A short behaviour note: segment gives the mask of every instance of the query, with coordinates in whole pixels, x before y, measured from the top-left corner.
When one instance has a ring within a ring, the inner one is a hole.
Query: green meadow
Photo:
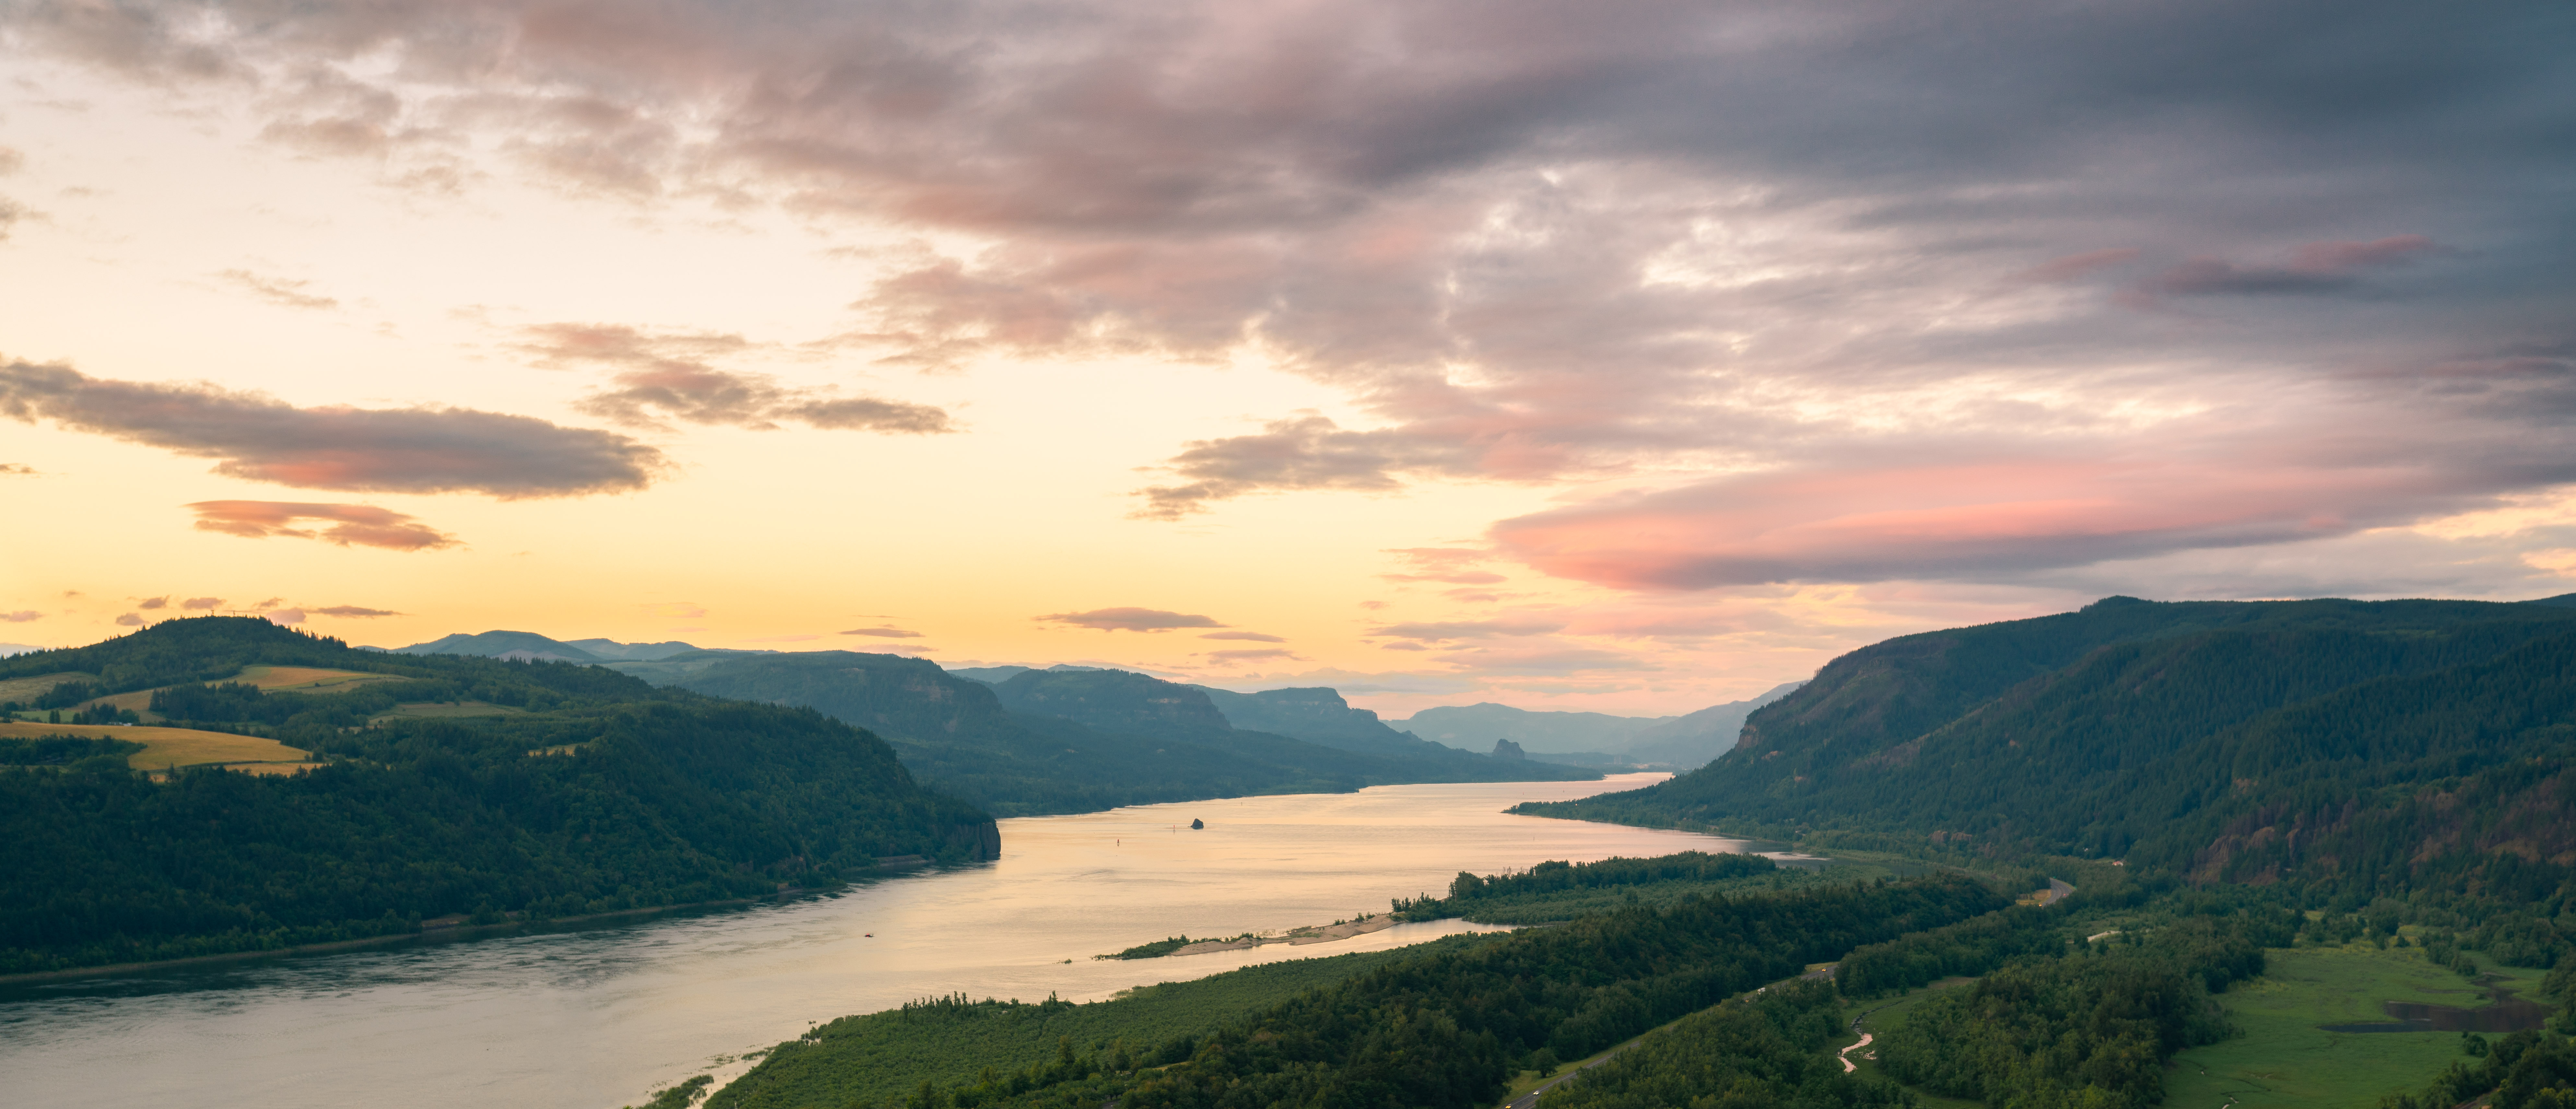
[[[2180,1053],[2168,1078],[2166,1105],[2210,1109],[2232,1100],[2241,1109],[2373,1106],[2385,1095],[2423,1087],[2462,1053],[2459,1032],[2346,1033],[2324,1031],[2321,1025],[2389,1021],[2381,1005],[2396,1000],[2475,1008],[2487,1004],[2483,988],[2455,973],[2427,962],[2420,948],[2381,950],[2365,943],[2342,947],[2269,950],[2266,974],[2218,997],[2242,1036]],[[2535,996],[2543,971],[2490,966],[2479,958],[2491,981],[2521,982],[2520,996]]]

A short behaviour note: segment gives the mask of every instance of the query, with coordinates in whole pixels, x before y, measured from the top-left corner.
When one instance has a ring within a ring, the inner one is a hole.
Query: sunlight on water
[[[1090,956],[1175,934],[1214,936],[1288,928],[1387,910],[1389,898],[1443,890],[1455,873],[1729,846],[1708,836],[1502,815],[1509,804],[1635,787],[1663,776],[1630,775],[1597,782],[1397,786],[1346,794],[1244,798],[1003,821],[1003,858],[986,866],[891,879],[832,898],[567,932],[419,945],[19,987],[0,995],[0,1068],[16,1104],[291,1109],[310,1107],[612,1107],[641,1101],[648,1088],[702,1071],[717,1059],[800,1035],[810,1023],[952,992],[1004,998],[1094,1000],[1138,984],[1192,978],[1259,962],[1397,946],[1468,928],[1456,921],[1401,926],[1343,942],[1142,961],[1095,961]]]

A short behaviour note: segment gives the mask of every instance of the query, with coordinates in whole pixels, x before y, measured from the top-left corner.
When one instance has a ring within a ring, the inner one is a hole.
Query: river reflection
[[[1096,962],[1090,956],[1173,934],[1216,935],[1316,924],[1387,908],[1388,898],[1444,889],[1454,873],[1732,845],[1695,834],[1502,815],[1508,804],[1638,787],[1662,775],[1627,775],[1600,782],[1397,786],[1359,792],[1194,802],[1003,822],[1003,858],[985,866],[891,879],[832,898],[554,933],[446,942],[19,987],[0,994],[0,1077],[15,1104],[293,1109],[304,1107],[610,1107],[641,1101],[648,1088],[705,1070],[719,1058],[800,1035],[812,1022],[941,994],[1093,1000],[1137,984],[1191,978],[1258,962],[1397,946],[1467,928],[1457,921],[1400,926],[1341,943],[1131,962]]]

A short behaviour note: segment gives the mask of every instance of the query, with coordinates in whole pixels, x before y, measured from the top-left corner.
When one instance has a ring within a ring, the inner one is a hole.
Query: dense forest
[[[649,680],[716,696],[807,707],[882,736],[921,781],[1005,816],[1095,811],[1125,805],[1289,792],[1347,792],[1372,785],[1440,781],[1597,779],[1598,772],[1487,759],[1390,732],[1390,742],[1370,741],[1346,720],[1321,743],[1235,727],[1202,690],[1123,671],[1027,671],[996,685],[954,676],[929,661],[884,654],[821,651],[771,655],[701,654],[611,665]],[[1322,706],[1308,705],[1307,719],[1326,719]]]
[[[1490,1105],[1520,1068],[1584,1057],[1852,949],[2000,909],[2007,899],[1984,884],[1955,876],[1898,882],[1855,883],[1736,898],[1692,898],[1663,909],[1637,905],[1477,943],[1424,952],[1333,984],[1317,986],[1203,1035],[1089,1047],[1066,1041],[1055,1058],[943,1088],[925,1084],[900,1103],[927,1109],[1004,1106],[1244,1107],[1280,1105],[1474,1107]],[[838,1034],[821,1031],[777,1047],[759,1067],[709,1100],[714,1109],[854,1103],[821,1085],[833,1070],[802,1065],[809,1053],[826,1051]]]
[[[50,739],[12,744],[0,780],[0,832],[13,846],[0,878],[0,970],[17,971],[251,949],[415,931],[424,919],[563,916],[750,897],[871,873],[882,857],[984,858],[997,849],[992,819],[966,803],[920,788],[881,740],[809,710],[710,698],[586,666],[365,652],[253,619],[211,617],[170,621],[93,647],[26,654],[0,662],[0,678],[79,673],[106,694],[156,689],[153,708],[177,726],[260,734],[315,754],[309,773],[257,776],[212,768],[182,768],[158,781],[126,768],[114,752]],[[337,693],[267,693],[221,681],[249,666],[285,664],[388,675]],[[465,716],[403,716],[399,705],[444,706]]]
[[[1618,857],[1587,863],[1544,861],[1525,871],[1485,877],[1462,871],[1452,880],[1446,897],[1392,898],[1390,914],[1400,921],[1424,921],[1455,917],[1488,924],[1544,924],[1631,905],[1670,905],[1686,898],[1718,896],[1742,890],[1783,890],[1814,883],[1883,876],[1884,869],[1846,865],[1816,870],[1781,867],[1768,858],[1749,854],[1713,854],[1693,851],[1647,859]]]
[[[2541,904],[2563,898],[2576,866],[2576,781],[2566,769],[2576,749],[2576,609],[2526,604],[2335,601],[2161,604],[2114,597],[2077,613],[1893,639],[1834,660],[1805,688],[1749,717],[1740,747],[1703,769],[1648,789],[1517,810],[1542,815],[1785,836],[1814,847],[1872,848],[1991,860],[2043,854],[2125,859],[2130,865],[2212,881],[2297,884],[2313,902],[2351,909],[2381,897],[2440,902]]]

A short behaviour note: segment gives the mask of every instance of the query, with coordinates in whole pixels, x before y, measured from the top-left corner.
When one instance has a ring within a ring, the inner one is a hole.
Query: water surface
[[[0,990],[0,1080],[16,1104],[281,1109],[453,1107],[599,1109],[640,1102],[649,1088],[715,1067],[721,1081],[744,1069],[718,1060],[799,1035],[813,1022],[957,991],[974,997],[1098,999],[1137,984],[1200,977],[1251,963],[1397,946],[1471,927],[1454,921],[1405,925],[1339,943],[1139,961],[1095,961],[1090,956],[1175,934],[1218,936],[1299,926],[1386,910],[1389,898],[1443,890],[1458,870],[1489,873],[1555,859],[1579,861],[1738,845],[1688,833],[1503,815],[1509,804],[1638,787],[1662,775],[1623,775],[1604,782],[1492,783],[1385,787],[1358,792],[1193,802],[1002,822],[1002,857],[993,864],[889,879],[836,897],[577,930],[236,962]]]

